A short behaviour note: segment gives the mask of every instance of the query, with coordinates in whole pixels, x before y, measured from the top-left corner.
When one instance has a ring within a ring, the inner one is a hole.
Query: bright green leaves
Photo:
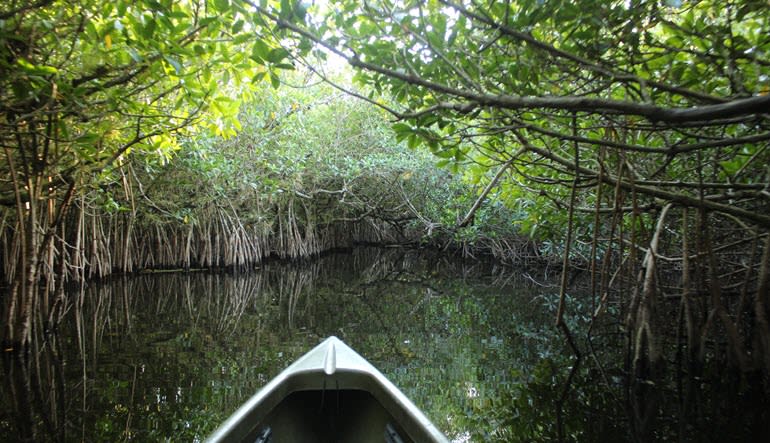
[[[55,92],[55,83],[57,79],[59,71],[56,67],[44,64],[33,64],[23,58],[17,58],[14,65],[9,67],[10,70],[15,71],[13,76],[7,79],[10,84],[8,90],[12,92],[14,100],[21,101],[26,101],[31,99],[38,100],[48,100]]]
[[[534,149],[518,158],[507,177],[513,182],[511,205],[526,200],[542,210],[526,230],[552,233],[565,223],[557,215],[563,214],[574,172],[574,149],[584,152],[581,163],[594,177],[599,169],[609,174],[624,162],[634,165],[633,175],[656,182],[699,181],[694,172],[705,167],[694,163],[695,148],[678,154],[674,160],[664,155],[668,148],[723,140],[728,149],[700,151],[712,179],[752,181],[760,156],[740,151],[745,144],[728,139],[761,133],[748,118],[743,122],[710,124],[681,131],[672,126],[660,127],[655,118],[634,110],[617,113],[592,105],[573,114],[573,104],[586,99],[641,108],[655,106],[680,110],[770,93],[770,72],[767,61],[770,47],[768,12],[753,2],[676,2],[668,3],[588,0],[579,4],[565,0],[525,0],[516,2],[352,2],[338,2],[308,24],[306,31],[365,65],[353,78],[369,92],[369,98],[392,108],[399,121],[392,126],[397,138],[413,148],[425,147],[438,157],[440,164],[464,171],[470,183],[483,184],[492,170],[523,148]],[[518,108],[510,104],[531,98],[544,99],[557,105]],[[602,145],[610,150],[612,160],[598,160]],[[577,200],[579,205],[592,203],[588,191]],[[528,189],[526,197],[513,191],[514,187]],[[686,188],[671,191],[689,196],[692,190]],[[545,220],[555,220],[547,230]]]
[[[35,65],[29,62],[22,58],[16,60],[17,65],[27,74],[32,75],[41,75],[39,76],[53,75],[58,73],[58,69],[53,66],[41,65]]]
[[[400,123],[396,123],[391,127],[395,133],[397,141],[402,141],[414,133],[414,128],[406,123],[401,122]]]
[[[209,131],[222,136],[232,136],[239,129],[238,116],[241,100],[250,97],[255,87],[251,82],[261,71],[276,87],[279,83],[278,71],[291,68],[287,52],[271,39],[269,30],[264,32],[238,0],[149,0],[104,2],[86,0],[71,4],[56,0],[51,5],[31,7],[0,22],[0,107],[23,116],[24,122],[3,127],[3,139],[19,141],[13,152],[39,157],[46,169],[35,172],[48,176],[75,175],[64,180],[103,180],[109,163],[128,155],[143,153],[165,162],[179,149],[178,136]],[[43,158],[51,149],[43,150],[43,139],[32,137],[26,127],[49,134],[56,142],[56,158]],[[260,56],[250,58],[252,51]]]
[[[770,42],[757,38],[760,34],[765,35],[770,29],[766,15],[756,14],[749,3],[726,6],[718,2],[702,2],[692,7],[669,8],[663,19],[651,24],[646,34],[646,43],[657,56],[650,58],[649,70],[670,82],[720,96],[761,92],[757,87],[762,70],[759,54],[767,54],[770,49]],[[674,52],[672,48],[683,48]]]
[[[281,47],[269,47],[263,40],[256,40],[253,44],[251,54],[251,58],[260,63],[267,64],[280,65],[285,68],[291,68],[291,64],[283,63],[289,56],[289,52],[285,49]]]
[[[238,211],[241,219],[268,226],[277,217],[274,210],[286,211],[286,206],[296,202],[300,211],[322,209],[313,214],[322,224],[343,217],[355,218],[363,214],[370,202],[383,205],[383,211],[404,211],[394,183],[401,183],[412,196],[411,188],[419,188],[427,173],[433,172],[431,156],[410,151],[402,144],[394,141],[386,118],[374,108],[336,94],[328,85],[273,89],[262,83],[255,99],[242,112],[243,128],[235,137],[227,140],[197,137],[189,143],[196,143],[163,169],[163,174],[153,179],[155,183],[164,183],[165,189],[183,189],[194,196],[196,208],[206,208],[227,199]],[[304,81],[302,74],[286,73],[292,85]],[[184,199],[167,198],[176,208],[192,203]],[[214,100],[211,107],[226,108],[231,104],[225,100]],[[383,190],[388,190],[387,199],[383,198]],[[196,214],[194,210],[190,215],[194,221]]]
[[[267,78],[269,79],[271,84],[274,88],[278,88],[280,84],[279,70],[293,70],[294,68],[290,61],[290,53],[282,47],[272,47],[262,40],[255,40],[252,45],[250,58],[264,67],[257,71],[251,81],[257,82]]]

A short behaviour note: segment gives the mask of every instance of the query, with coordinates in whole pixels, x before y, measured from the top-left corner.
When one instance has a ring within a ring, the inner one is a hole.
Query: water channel
[[[553,440],[557,435],[556,409],[561,408],[568,441],[628,441],[634,430],[625,419],[621,372],[608,368],[600,380],[595,370],[583,370],[563,403],[558,400],[573,360],[563,339],[552,326],[557,291],[555,271],[511,269],[475,261],[461,262],[432,252],[395,249],[360,248],[350,252],[329,254],[302,264],[270,263],[247,273],[160,273],[117,278],[89,285],[71,295],[71,307],[63,328],[35,353],[30,364],[16,365],[6,355],[0,401],[0,441],[202,441],[219,423],[276,374],[327,336],[337,335],[377,367],[425,412],[453,442]]]

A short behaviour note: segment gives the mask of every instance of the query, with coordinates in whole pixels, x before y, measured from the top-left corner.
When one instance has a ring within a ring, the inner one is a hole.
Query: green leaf
[[[35,65],[22,58],[18,58],[16,61],[18,66],[19,66],[28,73],[34,75],[50,75],[58,73],[58,69],[52,66],[44,65]]]
[[[153,19],[149,19],[145,24],[141,31],[142,35],[145,39],[151,40],[153,38],[157,25],[156,21]]]
[[[233,39],[233,44],[238,45],[242,44],[254,38],[250,35],[246,34],[242,34],[237,36]]]
[[[101,137],[99,134],[91,133],[86,133],[79,136],[74,140],[78,145],[86,147],[91,147],[99,141]]]
[[[271,84],[274,89],[278,89],[280,85],[280,80],[279,78],[274,72],[270,71],[270,78]]]
[[[201,27],[205,27],[212,23],[216,23],[219,19],[217,16],[210,16],[204,18],[200,20],[200,23],[199,23]]]
[[[86,24],[85,29],[85,34],[86,32],[87,39],[94,41],[99,40],[99,34],[94,23],[94,22],[89,20]]]
[[[176,10],[169,13],[167,15],[168,17],[183,20],[189,18],[189,14],[187,12],[180,10]]]
[[[267,44],[263,41],[258,39],[254,41],[252,48],[252,58],[256,61],[267,61],[270,51],[270,49]]]
[[[298,2],[294,12],[300,21],[304,21],[306,17],[307,13],[307,9],[304,3],[302,2]]]
[[[254,83],[257,83],[263,81],[267,74],[267,72],[263,71],[256,73],[252,79],[253,84]]]
[[[397,140],[400,141],[407,137],[411,133],[413,132],[413,128],[409,125],[405,123],[401,122],[400,123],[396,123],[392,125],[392,129],[396,134]]]
[[[214,5],[216,9],[220,12],[225,12],[229,10],[230,6],[230,1],[228,0],[214,0]]]
[[[289,56],[289,52],[283,48],[274,48],[269,51],[269,53],[267,57],[267,61],[274,63],[278,63],[280,62]]]
[[[169,56],[164,56],[164,58],[175,70],[177,74],[181,74],[182,70],[182,65],[175,59]]]
[[[293,14],[293,10],[292,5],[290,0],[281,0],[280,5],[280,12],[279,14],[282,19],[286,20],[290,19]]]
[[[231,30],[232,33],[235,34],[239,33],[243,28],[244,26],[244,22],[243,20],[240,20],[236,21]]]
[[[410,134],[407,140],[407,145],[410,149],[414,149],[418,147],[420,145],[421,141],[419,137],[415,134]]]

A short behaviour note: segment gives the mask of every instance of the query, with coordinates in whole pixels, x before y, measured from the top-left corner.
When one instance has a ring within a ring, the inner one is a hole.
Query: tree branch
[[[0,20],[4,20],[12,17],[17,14],[30,10],[44,7],[52,4],[54,0],[39,0],[38,2],[30,4],[26,4],[16,9],[4,12],[0,12]]]
[[[456,225],[456,228],[461,228],[467,226],[473,218],[476,212],[480,207],[483,201],[489,193],[497,184],[503,174],[524,150],[522,148],[500,167],[498,171],[479,196],[463,219]]]
[[[725,99],[682,88],[624,73],[615,72],[595,62],[575,55],[538,40],[530,34],[516,30],[470,11],[463,6],[447,0],[439,0],[443,4],[456,10],[472,20],[478,21],[496,29],[503,34],[525,42],[554,56],[571,61],[583,67],[616,81],[631,81],[643,86],[651,86],[664,91],[710,103],[722,103]]]
[[[650,104],[588,97],[570,96],[546,96],[532,97],[504,95],[494,95],[458,89],[411,74],[363,61],[349,47],[350,53],[346,52],[306,30],[267,11],[248,0],[244,0],[261,14],[280,26],[288,29],[310,40],[343,58],[353,67],[376,73],[451,96],[464,99],[467,103],[440,103],[436,105],[442,108],[457,108],[464,109],[474,106],[494,107],[513,110],[551,109],[574,112],[585,112],[591,114],[611,113],[644,117],[653,122],[660,122],[673,124],[692,122],[706,122],[717,119],[767,113],[770,108],[770,95],[736,99],[723,103],[685,108],[667,108]]]
[[[699,208],[726,213],[754,223],[765,228],[770,228],[770,216],[735,206],[697,198],[664,190],[658,187],[635,184],[609,174],[602,174],[602,178],[605,183],[611,185],[616,185],[627,191],[632,191],[652,197],[656,197],[688,207]],[[516,130],[515,134],[528,150],[569,168],[584,176],[596,177],[600,176],[597,172],[582,166],[577,166],[571,161],[549,150],[537,147],[533,145]]]

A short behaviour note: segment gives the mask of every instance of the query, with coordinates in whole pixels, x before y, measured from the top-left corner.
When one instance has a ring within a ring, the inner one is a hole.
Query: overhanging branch
[[[277,16],[250,1],[246,0],[256,11],[276,24],[312,41],[344,59],[353,67],[379,74],[458,99],[461,103],[440,102],[435,107],[459,110],[479,106],[513,110],[528,110],[547,109],[594,114],[608,113],[643,117],[653,122],[675,124],[697,122],[707,122],[718,119],[767,113],[770,108],[770,95],[759,96],[732,100],[722,103],[682,108],[670,108],[644,103],[590,97],[568,96],[517,96],[501,94],[497,95],[482,93],[456,88],[408,73],[361,60],[351,48],[341,49],[309,31]]]
[[[709,200],[705,200],[665,190],[658,187],[641,185],[629,182],[618,177],[608,174],[603,174],[602,178],[605,183],[612,186],[616,185],[625,190],[632,191],[652,197],[660,198],[684,206],[696,208],[702,207],[708,210],[733,215],[741,219],[755,223],[762,227],[770,229],[770,216],[738,207]],[[546,149],[536,147],[518,133],[517,138],[526,146],[528,150],[580,173],[584,176],[599,177],[597,172],[582,166],[577,167],[573,162]]]

